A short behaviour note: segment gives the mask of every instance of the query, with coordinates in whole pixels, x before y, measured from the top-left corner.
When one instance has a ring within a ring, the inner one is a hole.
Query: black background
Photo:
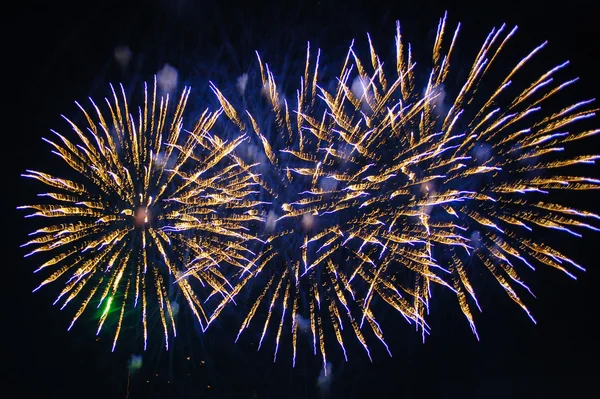
[[[568,240],[556,244],[589,270],[574,281],[556,271],[541,268],[528,279],[538,299],[527,301],[539,323],[535,325],[498,288],[486,283],[481,286],[483,313],[476,317],[481,341],[476,340],[451,297],[435,293],[430,321],[433,333],[423,345],[420,336],[402,323],[388,321],[386,336],[394,354],[390,359],[383,351],[375,351],[372,364],[358,348],[350,352],[350,363],[334,358],[328,387],[318,384],[321,363],[309,353],[301,356],[294,370],[287,351],[274,364],[269,344],[258,353],[252,338],[233,346],[236,324],[225,321],[202,335],[191,324],[167,354],[155,343],[144,357],[142,369],[129,376],[126,362],[139,351],[126,340],[112,354],[110,337],[96,341],[94,323],[85,321],[67,333],[70,315],[51,306],[57,292],[49,288],[32,295],[31,291],[39,282],[33,274],[37,259],[23,257],[25,251],[19,247],[36,223],[23,219],[16,206],[31,201],[40,186],[18,176],[28,168],[49,171],[54,158],[40,138],[51,129],[67,129],[60,115],[78,114],[73,101],[106,96],[109,82],[131,84],[147,80],[167,62],[179,70],[179,84],[191,84],[198,96],[208,95],[207,82],[213,80],[226,84],[245,72],[254,61],[256,49],[274,65],[281,59],[281,76],[304,54],[307,40],[323,49],[325,60],[342,55],[353,37],[364,44],[367,31],[386,53],[392,48],[396,19],[401,21],[408,39],[425,54],[431,47],[438,18],[448,9],[451,28],[458,20],[464,24],[460,39],[462,51],[473,55],[491,28],[503,22],[521,27],[513,50],[522,54],[547,39],[551,55],[571,61],[570,72],[582,78],[573,101],[600,95],[598,60],[598,17],[592,1],[571,1],[550,5],[543,1],[451,2],[310,1],[290,3],[209,1],[205,2],[156,0],[145,2],[21,2],[16,11],[5,12],[4,61],[8,68],[2,108],[6,125],[2,134],[4,147],[3,205],[4,209],[2,290],[4,310],[1,322],[7,397],[96,398],[265,398],[436,397],[445,398],[574,397],[597,392],[597,244],[600,234],[591,232],[578,241]],[[130,46],[133,56],[129,69],[122,72],[114,60],[114,48],[121,45]],[[598,194],[591,194],[578,203],[598,212]],[[598,152],[598,140],[589,140],[592,151]],[[587,174],[598,177],[598,167],[590,167]]]

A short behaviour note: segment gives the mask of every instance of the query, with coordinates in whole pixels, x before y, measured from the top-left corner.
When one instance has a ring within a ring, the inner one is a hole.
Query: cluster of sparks
[[[99,330],[117,298],[121,303],[114,343],[118,337],[125,307],[141,304],[144,333],[147,337],[148,288],[153,286],[167,344],[170,330],[176,333],[168,282],[177,286],[204,329],[217,318],[253,280],[261,282],[237,337],[262,313],[259,349],[268,333],[275,337],[275,358],[283,335],[291,337],[295,365],[300,329],[310,333],[313,349],[326,366],[326,338],[332,334],[346,356],[347,331],[360,343],[370,358],[368,337],[375,337],[389,351],[375,308],[387,303],[424,335],[430,333],[426,318],[434,284],[451,290],[476,336],[473,308],[480,308],[471,275],[484,269],[533,320],[521,296],[530,290],[517,271],[543,263],[575,278],[571,271],[584,268],[534,236],[542,229],[554,229],[580,237],[582,229],[600,230],[587,221],[600,216],[553,202],[552,194],[560,190],[590,190],[600,188],[600,180],[559,172],[572,165],[593,164],[599,155],[568,155],[568,143],[597,134],[600,130],[570,131],[571,124],[595,116],[589,99],[554,110],[549,100],[578,79],[562,81],[556,77],[568,63],[555,66],[519,89],[513,80],[546,43],[536,47],[495,83],[489,76],[515,29],[492,29],[476,56],[463,83],[452,96],[446,85],[460,24],[448,38],[445,15],[439,22],[428,79],[424,88],[415,81],[416,64],[397,24],[395,64],[384,66],[369,38],[369,61],[362,61],[351,46],[332,90],[323,88],[318,55],[307,49],[306,66],[293,102],[280,92],[270,67],[258,59],[263,94],[269,106],[242,110],[211,85],[222,107],[216,113],[205,112],[185,139],[180,138],[189,90],[185,90],[175,110],[170,127],[166,128],[168,98],[157,107],[156,88],[135,117],[128,110],[127,99],[108,101],[112,123],[108,123],[94,104],[98,123],[85,113],[90,126],[84,131],[70,123],[83,145],[75,145],[57,132],[61,145],[50,142],[59,156],[85,179],[85,184],[32,171],[26,175],[64,192],[42,194],[60,204],[25,206],[36,211],[32,216],[67,218],[67,222],[40,229],[28,244],[38,244],[34,252],[53,251],[59,253],[39,268],[59,267],[41,286],[69,273],[69,278],[58,299],[65,305],[76,297],[83,298],[76,320],[93,298],[107,309],[100,315]],[[262,151],[268,173],[255,173],[256,164],[244,158],[237,146],[252,143]],[[223,112],[235,128],[234,138],[226,142],[210,132]],[[200,297],[221,296],[211,314],[206,313]]]
[[[143,105],[132,114],[122,85],[120,99],[113,87],[113,100],[106,100],[110,116],[108,120],[92,100],[96,120],[80,106],[88,123],[84,130],[67,119],[82,144],[75,144],[56,131],[57,141],[45,140],[54,148],[53,152],[78,173],[78,180],[70,180],[31,170],[22,176],[36,179],[57,190],[38,195],[51,198],[52,204],[28,205],[19,208],[36,211],[27,217],[57,218],[60,222],[31,233],[32,239],[22,246],[37,245],[27,256],[40,252],[54,252],[54,256],[39,267],[36,272],[52,267],[56,269],[36,289],[67,275],[66,282],[55,303],[63,302],[61,308],[77,298],[82,302],[69,329],[92,301],[100,310],[98,334],[111,312],[117,319],[113,350],[122,327],[125,310],[136,307],[143,326],[144,349],[147,344],[149,317],[158,313],[162,325],[167,349],[170,335],[176,336],[175,310],[172,301],[181,294],[202,326],[206,326],[209,318],[199,294],[227,296],[230,285],[220,266],[224,263],[240,270],[246,267],[248,250],[241,244],[254,239],[245,225],[259,219],[256,208],[259,204],[251,199],[253,191],[248,166],[241,166],[230,155],[244,137],[228,142],[210,133],[220,113],[203,112],[192,131],[183,130],[183,115],[190,92],[189,87],[184,90],[171,115],[168,95],[157,97],[156,81],[151,91],[145,84]]]
[[[483,266],[517,304],[534,320],[519,294],[519,286],[531,293],[517,272],[521,265],[533,269],[535,263],[548,265],[576,278],[569,269],[584,269],[559,251],[532,238],[534,228],[557,229],[579,237],[581,229],[599,230],[584,219],[600,219],[598,215],[553,203],[550,194],[556,190],[587,190],[600,188],[599,179],[550,173],[572,165],[593,164],[599,155],[564,156],[567,143],[599,133],[595,130],[572,133],[567,130],[572,123],[595,116],[589,105],[593,100],[578,102],[548,114],[541,111],[547,100],[577,80],[557,81],[555,77],[568,63],[563,63],[545,72],[515,94],[511,83],[518,73],[547,43],[540,45],[520,60],[485,98],[478,89],[516,29],[508,30],[505,25],[491,31],[478,53],[463,84],[451,101],[445,87],[460,24],[446,47],[446,16],[440,20],[433,50],[432,67],[424,90],[415,84],[415,63],[397,25],[395,66],[385,68],[369,39],[370,60],[362,62],[351,45],[333,90],[324,90],[319,81],[319,52],[314,56],[308,46],[305,70],[295,100],[288,102],[278,89],[272,70],[259,59],[263,94],[271,108],[271,118],[253,116],[250,110],[243,115],[215,88],[224,111],[241,132],[253,137],[278,175],[278,182],[259,181],[263,189],[283,202],[277,220],[311,218],[317,227],[308,230],[297,227],[275,232],[267,241],[273,245],[263,251],[265,259],[285,253],[243,322],[240,333],[249,326],[262,302],[267,310],[260,340],[261,344],[270,323],[275,323],[275,357],[285,322],[290,321],[294,358],[303,299],[313,344],[326,365],[325,338],[331,330],[346,357],[343,331],[345,326],[369,354],[364,326],[389,350],[371,304],[385,302],[425,334],[429,332],[426,320],[432,284],[443,285],[455,293],[460,307],[477,336],[472,309],[479,306],[470,276],[473,268]],[[269,139],[270,124],[274,125],[279,137]],[[466,265],[472,258],[480,261],[472,266]],[[255,269],[262,272],[265,261]]]

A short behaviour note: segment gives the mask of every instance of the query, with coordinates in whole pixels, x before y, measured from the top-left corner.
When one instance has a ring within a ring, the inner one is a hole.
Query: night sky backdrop
[[[2,318],[4,373],[6,397],[87,398],[127,398],[170,398],[411,398],[510,398],[587,397],[598,391],[597,340],[599,265],[597,254],[600,233],[586,232],[583,239],[559,241],[564,235],[556,235],[557,246],[589,270],[574,281],[559,272],[540,266],[527,281],[538,298],[526,301],[538,321],[537,326],[495,285],[487,281],[478,287],[483,313],[476,316],[481,341],[477,342],[451,294],[435,291],[429,321],[433,332],[426,342],[396,315],[388,320],[383,314],[384,331],[394,357],[375,349],[373,363],[359,350],[350,351],[350,363],[331,356],[332,374],[319,384],[320,361],[309,353],[301,356],[294,370],[287,352],[273,365],[271,345],[257,353],[255,339],[233,344],[239,322],[223,320],[202,335],[191,321],[178,326],[183,332],[167,354],[158,342],[150,344],[141,369],[128,376],[128,361],[139,352],[124,339],[112,354],[110,336],[96,340],[93,320],[82,318],[70,332],[65,331],[73,315],[51,306],[60,288],[51,285],[34,294],[30,293],[40,280],[32,273],[40,259],[35,257],[23,259],[26,250],[19,248],[39,221],[26,219],[15,207],[32,201],[42,185],[19,177],[27,168],[52,171],[51,162],[58,162],[42,139],[51,129],[68,130],[60,115],[80,116],[73,101],[85,102],[88,96],[99,99],[108,94],[108,83],[136,84],[149,79],[167,63],[179,71],[179,85],[192,85],[194,95],[213,101],[208,85],[209,79],[226,86],[255,64],[255,49],[284,76],[303,66],[306,42],[322,49],[325,59],[341,59],[353,37],[363,44],[368,31],[381,52],[391,54],[396,20],[400,20],[406,37],[423,56],[430,52],[438,19],[448,9],[450,26],[463,22],[459,51],[467,55],[465,69],[492,27],[503,23],[520,25],[519,33],[508,51],[525,52],[549,39],[548,58],[539,58],[547,69],[558,61],[570,59],[569,75],[581,77],[576,90],[569,91],[574,101],[600,96],[598,15],[591,1],[569,1],[550,6],[545,1],[471,2],[350,0],[346,1],[248,2],[173,0],[145,1],[21,2],[16,12],[5,12],[5,62],[15,71],[6,75],[9,90],[4,93],[5,106],[3,205],[4,211],[2,293],[5,313]],[[114,59],[115,47],[128,46],[133,56],[124,72]],[[600,211],[598,193],[577,196],[577,204],[594,212]],[[599,153],[598,138],[584,141],[594,152]],[[590,165],[588,175],[599,178],[599,167]]]

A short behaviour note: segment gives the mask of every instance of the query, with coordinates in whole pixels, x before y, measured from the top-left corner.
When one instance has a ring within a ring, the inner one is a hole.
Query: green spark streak
[[[106,306],[103,313],[101,317],[101,319],[104,319],[106,317],[111,305],[112,301],[113,301],[113,297],[109,297],[109,298],[107,302]]]

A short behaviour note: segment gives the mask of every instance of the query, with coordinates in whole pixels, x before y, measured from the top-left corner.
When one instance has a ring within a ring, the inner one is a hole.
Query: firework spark
[[[558,80],[568,62],[554,66],[519,88],[520,72],[547,43],[538,46],[497,79],[504,48],[517,31],[504,25],[489,32],[461,87],[452,87],[449,76],[460,24],[448,39],[445,15],[439,22],[428,78],[423,89],[415,77],[416,64],[410,46],[405,44],[398,23],[394,65],[384,65],[368,38],[369,61],[362,61],[352,44],[334,85],[322,85],[319,67],[319,51],[315,58],[308,47],[305,70],[295,100],[290,103],[278,87],[271,69],[259,59],[262,91],[268,103],[269,112],[259,109],[240,112],[217,88],[213,88],[228,118],[257,144],[275,178],[256,177],[256,182],[279,208],[273,208],[277,227],[253,265],[254,275],[263,275],[270,261],[274,269],[243,322],[240,333],[248,327],[262,305],[267,315],[262,328],[261,345],[270,325],[275,325],[275,357],[285,323],[290,323],[295,362],[298,322],[301,312],[309,320],[313,346],[326,364],[324,319],[328,321],[345,356],[344,323],[369,353],[363,329],[368,327],[387,348],[372,305],[374,296],[389,304],[425,334],[429,332],[425,320],[434,283],[454,291],[462,311],[477,336],[472,308],[479,308],[472,275],[486,269],[512,299],[534,319],[520,296],[530,291],[518,271],[542,263],[574,277],[571,270],[584,268],[538,238],[545,228],[580,236],[582,229],[599,230],[587,221],[600,216],[559,204],[558,190],[598,190],[600,180],[559,171],[571,166],[593,164],[600,155],[570,155],[570,143],[597,134],[600,130],[570,130],[573,125],[596,115],[589,99],[554,109],[554,98],[578,79]],[[216,310],[214,318],[252,277],[246,275]]]
[[[92,302],[99,310],[98,334],[112,313],[117,321],[113,344],[114,349],[121,331],[126,310],[135,308],[143,327],[144,349],[147,345],[149,317],[160,317],[167,350],[170,336],[176,336],[177,299],[182,296],[204,329],[208,323],[208,316],[199,294],[228,296],[231,287],[221,267],[225,264],[235,268],[244,268],[250,253],[243,244],[254,238],[248,228],[249,223],[261,220],[255,208],[260,204],[252,198],[254,191],[250,166],[241,166],[229,155],[245,138],[240,136],[228,143],[210,132],[222,112],[203,112],[191,131],[183,130],[184,113],[191,88],[185,88],[175,106],[169,107],[169,96],[157,96],[156,78],[152,89],[144,85],[143,104],[136,110],[131,109],[122,84],[120,94],[111,86],[113,101],[106,99],[108,113],[103,113],[91,99],[92,114],[78,104],[88,124],[83,129],[65,117],[80,143],[53,131],[57,140],[44,139],[72,170],[73,179],[62,178],[29,169],[23,176],[38,180],[55,190],[39,195],[51,203],[19,207],[35,211],[26,217],[43,217],[59,221],[31,233],[32,239],[22,246],[37,246],[25,256],[40,252],[55,253],[35,271],[55,270],[35,290],[62,277],[66,284],[54,303],[62,303],[61,309],[77,299],[80,303],[69,329]]]

